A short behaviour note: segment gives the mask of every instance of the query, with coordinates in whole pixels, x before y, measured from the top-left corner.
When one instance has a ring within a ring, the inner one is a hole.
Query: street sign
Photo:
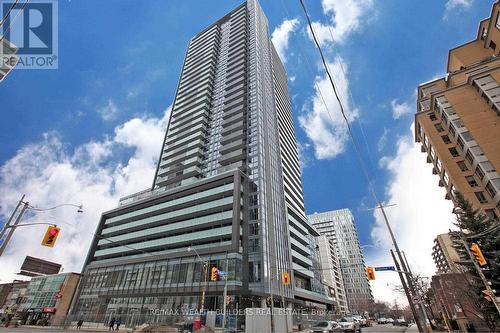
[[[219,270],[218,269],[217,274],[220,278],[227,278],[228,274],[228,272],[223,271]]]
[[[290,284],[290,277],[288,272],[283,272],[282,275],[282,281],[283,285],[287,286],[288,285]]]
[[[375,271],[395,271],[395,267],[393,266],[386,266],[382,267],[375,267]]]

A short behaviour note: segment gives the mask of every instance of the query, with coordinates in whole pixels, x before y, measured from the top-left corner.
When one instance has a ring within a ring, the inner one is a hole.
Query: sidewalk
[[[412,324],[405,332],[406,333],[419,333],[418,328],[416,324]],[[439,331],[431,330],[430,333],[449,333],[446,331]],[[458,330],[454,330],[453,333],[459,333],[459,331]]]
[[[27,328],[43,330],[47,330],[48,332],[59,331],[63,331],[86,332],[108,332],[110,328],[106,327],[88,327],[82,326],[82,328],[78,330],[77,331],[76,326],[69,326],[65,328],[61,327],[51,326],[46,326],[26,325],[21,325],[18,327],[23,328]],[[132,330],[133,329],[129,329],[120,327],[120,331],[119,329],[118,332],[131,332]],[[113,331],[116,332],[118,331]]]

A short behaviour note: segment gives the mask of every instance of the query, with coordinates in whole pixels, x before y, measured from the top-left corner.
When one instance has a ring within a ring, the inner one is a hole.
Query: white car
[[[367,319],[362,317],[363,316],[357,315],[352,316],[359,322],[361,327],[367,327]]]
[[[380,317],[379,319],[378,317],[377,323],[380,324],[385,324],[387,323],[387,319],[384,317]]]
[[[338,322],[339,325],[343,332],[361,332],[360,323],[360,322],[353,317],[342,317]]]
[[[395,321],[394,320],[393,318],[387,318],[386,321],[386,323],[391,324]]]

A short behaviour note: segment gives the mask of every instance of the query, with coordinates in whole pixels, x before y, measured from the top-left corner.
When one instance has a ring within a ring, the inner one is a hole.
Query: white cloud
[[[63,203],[71,203],[84,204],[84,213],[79,215],[73,207],[66,207],[54,210],[49,213],[26,214],[22,223],[44,222],[57,224],[63,228],[54,249],[40,247],[40,241],[46,226],[23,227],[18,229],[0,260],[0,279],[8,281],[13,280],[25,256],[29,255],[61,263],[66,271],[79,271],[84,261],[101,213],[115,207],[120,197],[149,187],[152,182],[169,114],[169,107],[162,118],[148,117],[130,119],[116,128],[113,137],[87,143],[78,147],[72,151],[63,143],[63,139],[55,132],[46,133],[42,141],[24,146],[10,159],[0,167],[0,217],[5,220],[10,214],[21,195],[25,193],[30,204],[40,207],[48,207]],[[123,147],[127,148],[127,157],[113,155],[117,151],[124,151]]]
[[[115,119],[116,116],[118,112],[118,109],[116,105],[112,99],[109,99],[106,105],[98,109],[97,111],[101,116],[103,120],[107,121]]]
[[[386,128],[384,128],[384,130],[381,136],[378,141],[377,148],[378,146],[378,151],[381,152],[385,149],[387,143],[390,130]]]
[[[408,135],[399,139],[397,143],[397,152],[395,156],[384,158],[381,162],[382,166],[389,172],[390,178],[385,194],[386,202],[398,204],[385,209],[401,250],[405,251],[412,270],[427,276],[434,275],[435,269],[431,255],[434,238],[439,234],[447,232],[451,228],[454,217],[452,213],[452,202],[444,199],[445,195],[445,189],[438,187],[438,177],[432,174],[432,166],[426,163],[426,155],[420,151],[420,144],[413,142],[413,128]],[[371,250],[367,256],[367,262],[374,266],[385,266],[394,264],[389,251],[392,243],[383,219],[380,212],[374,212],[375,224],[371,233],[373,243],[377,246],[377,250]],[[399,284],[399,278],[396,273],[386,272],[380,272],[372,283],[375,298],[391,303],[396,297],[390,285]]]
[[[391,101],[392,113],[393,119],[398,119],[405,115],[413,113],[413,108],[407,103],[406,102],[398,103],[397,99],[395,99]]]
[[[272,42],[275,47],[278,54],[283,62],[286,62],[286,53],[288,46],[290,34],[295,31],[299,23],[298,19],[294,18],[289,20],[284,20],[281,25],[274,30],[272,34]]]
[[[362,21],[366,14],[373,11],[371,10],[373,2],[372,0],[323,0],[322,3],[323,12],[329,19],[329,24],[323,24],[319,22],[313,22],[313,28],[318,38],[321,45],[325,43],[332,42],[340,43],[345,41],[349,34],[353,33],[360,28]]]
[[[336,156],[344,151],[346,144],[349,139],[347,127],[342,117],[339,105],[332,90],[330,82],[326,75],[315,77],[315,93],[308,105],[304,106],[303,110],[303,114],[299,116],[299,122],[309,138],[313,143],[316,159],[328,159]],[[333,77],[348,118],[351,122],[358,118],[359,115],[357,110],[352,108],[348,92],[348,83],[347,73],[342,69],[347,68],[342,57],[336,57],[333,62],[328,64],[329,69]],[[325,104],[323,102],[322,98],[324,98]]]
[[[451,13],[452,14],[455,11],[464,10],[470,8],[472,5],[474,0],[448,0],[445,5],[445,10],[444,14],[443,19],[447,19]]]

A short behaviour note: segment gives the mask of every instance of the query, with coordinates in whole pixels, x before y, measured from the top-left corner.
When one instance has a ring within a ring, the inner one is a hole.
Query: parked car
[[[342,317],[339,321],[338,323],[343,332],[361,332],[361,326],[359,321],[353,317]]]
[[[377,323],[380,324],[385,324],[387,323],[387,319],[384,317],[380,317],[379,319],[378,317]]]
[[[400,326],[409,326],[409,324],[404,318],[400,318],[395,320],[394,319],[393,325]]]
[[[367,319],[359,315],[354,315],[353,317],[359,322],[361,327],[365,327],[369,326],[367,324]]]
[[[391,324],[395,321],[394,320],[393,318],[387,318],[386,321],[386,323]]]
[[[332,321],[323,321],[316,323],[310,330],[311,333],[328,333],[339,332],[341,331],[339,326],[338,326],[336,322]]]

